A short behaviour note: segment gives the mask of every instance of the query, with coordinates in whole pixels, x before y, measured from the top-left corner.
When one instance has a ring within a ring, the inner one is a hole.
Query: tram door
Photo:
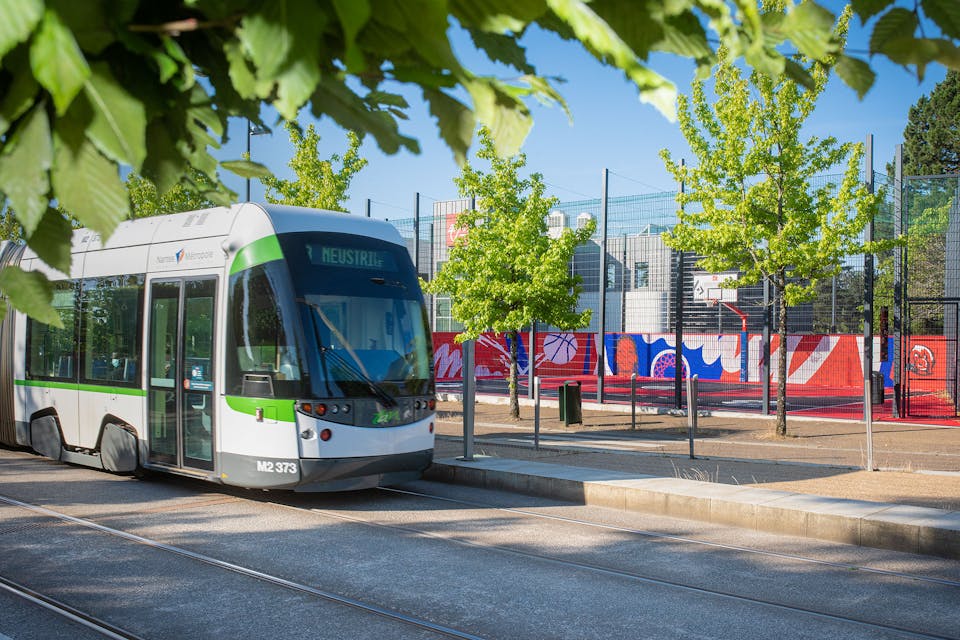
[[[216,277],[155,281],[150,284],[150,332],[148,346],[149,385],[148,389],[149,461],[184,468],[213,471],[213,450],[215,419],[214,406],[214,344]]]

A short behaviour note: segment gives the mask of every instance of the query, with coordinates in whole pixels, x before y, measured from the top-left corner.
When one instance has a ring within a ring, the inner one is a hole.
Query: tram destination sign
[[[393,256],[389,251],[351,247],[335,246],[316,244],[308,244],[307,250],[311,263],[318,266],[365,269],[384,271],[396,271],[396,264]]]

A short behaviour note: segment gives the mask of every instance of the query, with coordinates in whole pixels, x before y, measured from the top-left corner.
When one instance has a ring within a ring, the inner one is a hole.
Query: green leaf
[[[466,160],[466,154],[470,146],[474,130],[476,125],[473,112],[457,100],[440,91],[424,89],[423,93],[424,98],[428,101],[431,115],[437,119],[437,124],[444,141],[453,152],[458,165],[462,166]]]
[[[6,315],[7,310],[7,306],[6,301],[2,298],[0,298],[0,323],[2,323]]]
[[[108,238],[119,222],[130,217],[130,205],[128,193],[119,177],[117,165],[103,156],[91,142],[85,138],[69,120],[59,120],[55,132],[55,162],[52,174],[54,192],[58,203],[82,224],[99,233],[104,239]]]
[[[0,0],[0,60],[18,44],[26,40],[36,27],[43,15],[44,7],[42,0]]]
[[[595,0],[589,4],[589,9],[599,17],[605,25],[612,27],[619,38],[642,59],[646,59],[650,51],[666,37],[663,21],[658,19],[654,19],[649,11],[654,3],[640,2],[624,2],[620,0]]]
[[[35,97],[39,86],[34,79],[31,73],[24,70],[14,76],[13,81],[0,102],[0,136],[4,135],[15,121],[32,106]]]
[[[503,34],[513,33],[520,34],[532,22],[545,14],[547,7],[544,0],[454,0],[450,2],[452,15],[467,28],[473,28],[490,33]]]
[[[628,74],[640,88],[640,101],[654,106],[668,121],[673,122],[677,120],[676,105],[677,92],[674,85],[659,74],[645,67],[639,67],[633,70]]]
[[[285,120],[294,120],[302,106],[306,103],[320,80],[321,74],[318,64],[309,61],[297,59],[293,64],[289,65],[277,79],[277,98],[272,104]]]
[[[108,3],[96,2],[78,2],[74,0],[47,0],[47,6],[53,9],[74,35],[82,50],[97,55],[116,40],[111,30],[110,21],[117,19],[114,6],[106,7]],[[106,11],[110,11],[110,20],[104,16]]]
[[[835,67],[836,73],[847,85],[855,90],[859,98],[862,99],[871,87],[875,79],[876,75],[869,66],[868,64],[861,60],[844,55],[839,57]]]
[[[655,50],[667,52],[699,60],[707,60],[713,56],[713,51],[707,39],[707,35],[697,17],[688,13],[678,16],[671,16],[664,21],[664,38],[654,46]]]
[[[44,275],[35,271],[25,271],[15,266],[9,266],[0,271],[0,289],[8,298],[11,305],[38,321],[60,328],[64,327],[58,314],[51,304],[53,297],[53,290],[52,286]]]
[[[483,51],[492,61],[506,64],[523,73],[532,75],[536,73],[535,68],[528,62],[525,49],[519,45],[514,37],[472,29],[468,31],[475,46]]]
[[[21,124],[14,132],[6,143],[4,152],[0,159],[0,189],[7,197],[27,235],[32,234],[46,210],[48,203],[49,180],[48,175],[53,156],[50,130],[46,112],[42,103],[21,120]]]
[[[272,177],[272,172],[265,166],[259,163],[244,159],[220,162],[220,166],[229,171],[243,178],[251,179],[258,178]]]
[[[334,0],[333,5],[342,27],[344,35],[344,58],[348,71],[353,72],[363,71],[364,59],[360,50],[356,45],[356,38],[360,31],[369,20],[371,15],[371,11],[368,0]]]
[[[151,122],[148,126],[146,134],[148,154],[143,166],[143,175],[151,180],[156,186],[160,193],[165,193],[174,187],[180,180],[186,171],[186,162],[178,150],[163,119],[158,119]]]
[[[34,37],[30,50],[31,67],[37,80],[53,97],[58,114],[63,115],[75,97],[82,89],[90,73],[89,67],[72,33],[60,20],[55,12],[46,10],[41,25]]]
[[[71,259],[71,239],[73,230],[70,222],[60,210],[49,207],[34,232],[29,238],[27,243],[46,264],[66,274],[70,273]]]
[[[510,157],[518,152],[530,130],[532,123],[532,118],[525,104],[516,96],[505,91],[505,86],[495,79],[485,78],[475,78],[465,81],[464,85],[472,97],[477,121],[489,130],[497,152],[500,157]]]
[[[871,54],[880,53],[887,55],[886,51],[890,42],[901,38],[912,37],[918,25],[917,16],[911,11],[897,7],[884,14],[877,22],[871,35],[869,46]]]
[[[853,10],[861,19],[861,23],[865,24],[870,18],[879,13],[891,5],[891,0],[851,0]]]
[[[243,53],[242,47],[236,41],[227,41],[224,45],[224,53],[229,65],[229,76],[233,87],[243,99],[252,99],[258,96],[258,85],[255,74]]]
[[[117,162],[132,166],[135,171],[139,171],[146,155],[145,135],[146,121],[143,102],[127,92],[116,80],[105,63],[97,63],[92,68],[92,74],[85,86],[85,92],[93,108],[93,116],[86,133],[90,140],[109,158]]]
[[[816,86],[815,82],[809,71],[804,67],[795,61],[790,59],[785,59],[785,66],[784,70],[788,78],[799,84],[809,90],[814,90]]]
[[[835,50],[832,37],[834,17],[832,13],[811,0],[807,0],[789,10],[781,26],[781,30],[797,47],[800,52],[812,59],[821,60]]]
[[[927,17],[934,21],[940,28],[944,35],[955,39],[960,38],[960,3],[955,0],[922,0],[921,4]]]
[[[265,79],[274,77],[287,60],[293,44],[291,30],[290,11],[298,3],[290,0],[274,0],[260,4],[259,11],[252,11],[245,16],[237,33],[247,56],[254,64],[258,78]]]

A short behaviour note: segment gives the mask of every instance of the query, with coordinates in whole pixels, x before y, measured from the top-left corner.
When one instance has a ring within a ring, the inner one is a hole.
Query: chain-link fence
[[[958,413],[957,357],[958,353],[958,309],[960,305],[960,176],[921,176],[904,179],[902,210],[906,240],[899,265],[884,265],[891,274],[890,298],[899,293],[902,300],[902,340],[897,354],[902,360],[902,378],[899,382],[903,415],[919,417],[955,417]]]
[[[548,234],[582,226],[589,218],[599,222],[591,241],[579,247],[570,263],[571,272],[581,277],[583,289],[577,309],[593,309],[591,325],[569,333],[542,324],[524,329],[519,350],[522,394],[534,375],[542,377],[547,394],[564,380],[580,380],[585,399],[628,403],[634,382],[639,403],[669,408],[683,406],[683,379],[696,373],[700,382],[700,407],[751,412],[775,412],[776,360],[778,337],[770,309],[775,307],[777,293],[759,285],[705,294],[718,279],[698,268],[696,256],[667,248],[661,236],[677,223],[676,192],[608,197],[604,226],[600,198],[561,202],[548,216]],[[919,405],[937,394],[939,416],[946,397],[950,416],[956,416],[957,341],[960,274],[953,272],[960,249],[960,214],[956,214],[957,177],[904,180],[905,216],[898,206],[893,178],[874,173],[875,185],[887,194],[868,235],[878,240],[909,232],[901,275],[895,275],[898,251],[876,256],[849,256],[836,277],[818,283],[813,300],[788,309],[787,410],[796,415],[863,417],[865,344],[874,379],[871,401],[876,416],[916,415]],[[404,237],[424,279],[429,280],[444,265],[457,234],[456,215],[470,207],[469,199],[434,202],[431,211],[392,222]],[[436,374],[441,385],[459,386],[461,354],[454,338],[461,327],[451,316],[448,298],[427,297],[434,332]],[[476,341],[476,359],[480,390],[505,393],[510,349],[508,336],[488,334]],[[942,367],[920,382],[924,352],[918,337]],[[813,180],[811,189],[836,188],[844,176],[826,174]],[[870,342],[865,341],[864,308],[873,308]],[[901,385],[896,370],[898,353],[908,368]],[[904,339],[895,345],[893,324],[902,322]],[[902,307],[893,292],[908,281]],[[894,391],[905,393],[903,407],[893,406]],[[602,351],[598,342],[601,320],[604,328]],[[867,263],[872,263],[872,278],[864,277]]]

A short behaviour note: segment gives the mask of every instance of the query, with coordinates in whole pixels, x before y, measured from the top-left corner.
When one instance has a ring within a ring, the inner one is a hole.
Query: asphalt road
[[[519,495],[424,482],[406,484],[401,491],[377,490],[353,493],[308,495],[241,491],[167,477],[145,481],[64,465],[27,454],[0,449],[0,577],[85,613],[135,638],[266,638],[824,638],[960,637],[960,562],[769,535],[693,522],[573,505]],[[97,637],[96,633],[0,590],[0,635],[16,640],[40,637]]]

